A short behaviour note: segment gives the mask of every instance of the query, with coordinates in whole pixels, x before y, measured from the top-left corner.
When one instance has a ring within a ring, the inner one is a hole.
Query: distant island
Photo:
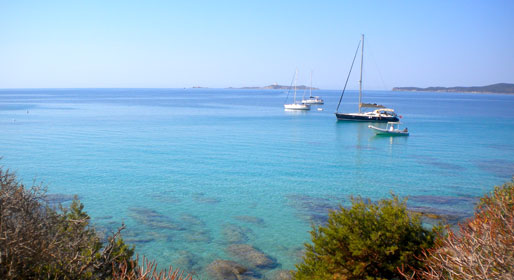
[[[239,88],[229,87],[231,89],[274,89],[285,90],[294,89],[294,86],[287,86],[283,85],[273,84],[274,85],[270,85],[261,87],[243,87]],[[311,90],[309,89],[315,90],[319,90],[319,88],[311,87],[313,88],[303,85],[296,86],[297,91],[298,90]]]
[[[461,87],[429,87],[425,88],[413,87],[395,87],[391,90],[396,91],[413,91],[446,92],[452,92],[475,93],[489,93],[510,94],[514,94],[514,84],[502,83],[499,83],[491,85],[485,86]]]

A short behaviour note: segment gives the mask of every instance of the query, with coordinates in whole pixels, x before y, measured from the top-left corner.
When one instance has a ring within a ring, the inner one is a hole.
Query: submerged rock
[[[124,238],[124,241],[129,244],[137,244],[135,245],[141,244],[148,243],[156,241],[153,237],[126,237],[128,238]]]
[[[247,268],[233,261],[225,260],[216,260],[207,266],[207,270],[208,274],[215,280],[238,280],[245,279],[244,275],[248,270]]]
[[[325,213],[327,214],[323,214],[313,213],[305,217],[311,222],[317,225],[323,225],[327,223],[328,221],[329,216],[328,215],[329,212]],[[331,211],[333,210],[329,210],[327,211]]]
[[[63,194],[46,194],[43,198],[44,200],[50,204],[59,204],[72,201],[74,199],[75,195]]]
[[[488,172],[495,175],[495,176],[508,179],[509,178],[514,174],[514,161],[505,160],[501,159],[497,159],[493,160],[480,160],[475,162],[476,166],[484,171]]]
[[[173,240],[173,236],[171,234],[163,232],[164,231],[151,231],[147,233],[148,236],[153,238],[156,240],[170,242]]]
[[[203,193],[197,193],[193,194],[193,200],[199,203],[214,204],[221,202],[219,198],[205,196],[205,194]]]
[[[232,244],[227,249],[228,253],[230,254],[243,263],[253,267],[264,268],[270,268],[275,266],[277,264],[271,258],[259,250],[250,245],[246,244]]]
[[[122,232],[122,236],[125,241],[130,244],[134,243],[137,244],[149,243],[157,241],[161,241],[170,242],[173,240],[172,236],[161,231],[151,231],[133,230],[129,228],[123,231]]]
[[[452,211],[447,211],[436,208],[420,206],[409,206],[407,210],[418,213],[422,215],[422,221],[431,224],[436,224],[442,220],[445,224],[456,225],[470,216],[470,215],[462,212]]]
[[[449,171],[451,170],[456,171],[465,170],[465,168],[459,165],[442,161],[439,159],[430,156],[418,155],[419,156],[415,156],[415,157],[419,163],[436,167],[445,171]]]
[[[184,223],[185,223],[187,227],[197,227],[195,226],[204,227],[205,225],[205,223],[199,218],[198,217],[191,214],[187,214],[185,213],[180,216],[180,220]]]
[[[444,196],[422,195],[415,195],[413,196],[409,196],[409,202],[415,202],[428,204],[432,204],[449,205],[453,206],[456,204],[467,204],[467,205],[471,204],[473,205],[477,203],[479,199],[478,197],[454,196]]]
[[[155,194],[151,196],[152,198],[153,199],[160,202],[170,204],[176,204],[182,202],[182,201],[180,198],[172,196],[170,196],[166,194]]]
[[[184,228],[179,224],[171,219],[171,218],[161,214],[154,210],[142,207],[133,207],[129,209],[131,217],[138,222],[152,228],[162,229],[179,230],[184,230]]]
[[[338,199],[336,203],[333,199],[314,197],[307,195],[294,194],[292,195],[287,195],[288,204],[296,210],[298,215],[301,219],[306,220],[317,225],[326,223],[328,219],[329,212],[335,210],[339,209],[338,205],[343,201]]]
[[[189,230],[184,236],[187,242],[201,242],[208,243],[212,241],[212,237],[211,236],[210,231],[204,229],[201,229],[197,230]]]
[[[293,276],[292,271],[286,270],[279,270],[271,274],[270,280],[292,280],[293,278]]]
[[[248,237],[247,233],[251,232],[251,230],[247,229],[245,229],[237,225],[228,223],[223,225],[222,234],[227,243],[243,243],[248,241]]]
[[[234,218],[240,221],[253,224],[262,226],[263,224],[264,226],[264,220],[261,218],[256,217],[252,216],[248,216],[244,215],[242,216],[235,216]]]
[[[174,267],[176,267],[180,269],[180,270],[192,275],[196,275],[201,269],[199,265],[201,261],[201,257],[190,252],[183,250],[178,252],[180,256],[176,259],[173,262]]]
[[[109,220],[113,218],[113,216],[109,215],[104,215],[106,216],[101,216],[93,217],[94,220]]]
[[[155,237],[143,232],[127,229],[122,232],[122,236],[124,240],[124,241],[130,244],[140,244],[152,242],[156,241]]]

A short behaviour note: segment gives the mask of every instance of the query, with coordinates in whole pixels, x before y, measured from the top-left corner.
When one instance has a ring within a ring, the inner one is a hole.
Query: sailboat
[[[312,72],[311,70],[310,80],[311,78],[310,89],[310,94],[309,99],[307,99],[303,98],[302,101],[303,104],[320,105],[324,104],[324,100],[322,99],[318,96],[312,96]]]
[[[309,104],[297,103],[296,98],[296,82],[297,78],[298,70],[296,70],[294,78],[294,99],[292,104],[284,104],[285,111],[286,110],[310,110],[310,106]]]
[[[397,115],[394,110],[375,103],[362,103],[362,82],[363,60],[364,40],[364,36],[363,34],[358,46],[353,59],[348,76],[335,113],[337,120],[346,121],[355,121],[378,122],[398,122],[399,120]],[[361,47],[361,63],[359,86],[359,107],[357,113],[339,113],[339,108],[354,64],[359,48]],[[375,109],[372,111],[364,111],[368,109]]]

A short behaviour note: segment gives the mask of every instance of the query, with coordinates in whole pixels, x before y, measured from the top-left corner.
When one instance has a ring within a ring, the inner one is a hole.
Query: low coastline
[[[493,94],[508,94],[506,95],[514,94],[514,84],[502,83],[493,84],[493,85],[481,86],[463,87],[459,86],[455,87],[429,87],[425,88],[413,87],[395,87],[391,90],[394,91],[420,92],[431,92],[446,93],[450,92],[455,93]]]

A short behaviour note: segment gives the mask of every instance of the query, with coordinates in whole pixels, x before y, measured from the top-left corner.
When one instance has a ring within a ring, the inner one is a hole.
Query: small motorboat
[[[302,101],[301,101],[303,104],[322,105],[324,104],[324,100],[317,96],[312,96],[308,98],[310,99],[302,99]]]
[[[321,97],[317,96],[312,96],[312,72],[311,70],[310,81],[311,81],[309,91],[310,89],[310,96],[308,99],[304,98],[303,98],[301,102],[304,104],[315,105],[322,105],[324,104],[324,100]]]
[[[372,125],[368,125],[368,128],[370,128],[374,131],[376,135],[395,136],[408,136],[409,134],[408,129],[406,128],[402,130],[399,128],[400,122],[388,122],[386,128],[384,128],[376,127]]]

